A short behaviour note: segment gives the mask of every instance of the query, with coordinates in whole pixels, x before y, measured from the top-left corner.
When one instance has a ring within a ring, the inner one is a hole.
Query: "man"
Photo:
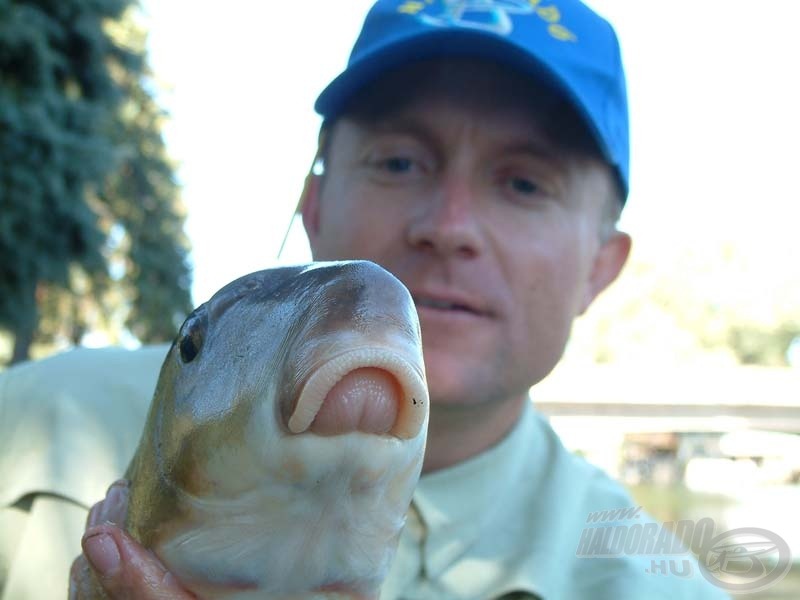
[[[431,399],[431,419],[423,474],[382,598],[701,598],[720,594],[703,580],[648,575],[646,563],[635,558],[588,559],[575,556],[589,512],[632,505],[624,491],[600,472],[570,455],[528,401],[528,389],[547,375],[561,357],[573,322],[617,276],[629,255],[630,238],[615,227],[628,187],[627,113],[624,82],[616,38],[610,26],[577,0],[452,2],[380,0],[368,16],[347,68],[322,94],[315,105],[324,118],[318,159],[323,172],[309,177],[302,199],[303,219],[315,260],[362,258],[377,262],[403,280],[415,298],[420,318]],[[125,510],[125,487],[117,484],[91,514],[83,543],[85,558],[75,563],[73,592],[79,598],[88,568],[92,568],[112,598],[190,598],[176,579],[120,529],[103,521],[119,522]]]

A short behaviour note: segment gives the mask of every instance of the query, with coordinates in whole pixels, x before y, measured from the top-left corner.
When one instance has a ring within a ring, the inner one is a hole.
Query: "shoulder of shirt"
[[[635,509],[637,505],[626,489],[602,470],[566,449],[557,434],[543,416],[537,412],[528,434],[540,437],[539,441],[530,444],[534,448],[527,466],[519,473],[521,483],[516,486],[522,501],[518,506],[524,522],[516,525],[536,532],[529,547],[530,586],[520,587],[537,590],[544,599],[565,597],[601,599],[666,598],[674,599],[728,598],[721,590],[708,583],[699,572],[693,557],[694,577],[686,579],[648,574],[647,569],[650,563],[642,557],[626,555],[612,558],[583,558],[577,556],[580,537],[586,527],[591,526],[589,515],[598,511],[617,509]],[[654,521],[645,511],[639,510],[641,522]]]
[[[38,493],[53,494],[87,507],[103,497],[107,486],[123,474],[137,444],[167,346],[147,346],[136,350],[113,348],[72,350],[44,359],[20,364],[0,373],[0,507],[10,505],[26,495]]]

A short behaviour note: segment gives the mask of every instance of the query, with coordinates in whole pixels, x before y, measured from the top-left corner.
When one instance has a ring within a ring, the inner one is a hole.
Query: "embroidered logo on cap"
[[[423,22],[432,26],[449,27],[454,26],[485,31],[501,35],[509,35],[513,30],[513,22],[512,15],[523,15],[534,14],[547,24],[547,30],[552,38],[565,42],[577,42],[577,36],[561,23],[561,14],[556,4],[543,5],[542,0],[436,0],[414,1],[406,0],[397,8],[398,12],[416,16]]]

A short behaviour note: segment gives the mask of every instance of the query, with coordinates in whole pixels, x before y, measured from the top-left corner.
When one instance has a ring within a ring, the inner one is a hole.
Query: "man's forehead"
[[[357,137],[367,139],[384,134],[403,134],[436,145],[455,142],[456,136],[465,136],[474,140],[477,135],[484,143],[509,150],[513,148],[531,154],[553,156],[560,153],[543,124],[545,119],[530,107],[514,101],[492,102],[492,96],[472,95],[469,99],[452,91],[430,88],[413,91],[404,102],[365,119],[343,117],[342,121],[354,125]]]
[[[426,114],[434,114],[435,110],[450,107],[470,112],[474,118],[520,126],[533,142],[536,137],[543,144],[548,144],[568,153],[595,154],[594,149],[587,146],[589,136],[582,121],[565,101],[539,82],[510,68],[482,59],[454,58],[439,58],[410,63],[401,68],[386,73],[372,82],[346,108],[342,116],[370,129],[394,127],[399,123],[413,124]]]
[[[539,82],[508,67],[483,59],[453,58],[426,59],[409,63],[400,68],[389,71],[364,88],[352,104],[355,111],[373,114],[397,110],[422,98],[436,97],[440,99],[451,99],[462,104],[473,104],[479,107],[510,107],[525,106],[532,110],[550,110],[555,106],[564,104],[560,97]]]

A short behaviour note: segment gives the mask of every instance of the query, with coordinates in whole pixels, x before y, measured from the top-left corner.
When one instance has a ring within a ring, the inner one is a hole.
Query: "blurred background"
[[[315,149],[319,119],[311,107],[318,93],[342,69],[370,0],[292,2],[76,0],[29,2],[0,0],[0,367],[81,345],[136,345],[169,340],[188,311],[234,277],[277,264],[308,260],[305,236],[292,214]],[[800,557],[800,484],[800,267],[797,260],[800,235],[798,36],[800,1],[705,0],[695,3],[589,0],[589,4],[616,25],[629,81],[632,139],[632,188],[621,226],[634,236],[634,252],[623,276],[578,323],[562,364],[531,395],[571,448],[627,483],[638,501],[663,521],[712,516],[719,530],[749,526],[774,530]],[[779,584],[751,597],[800,598],[800,566]]]

